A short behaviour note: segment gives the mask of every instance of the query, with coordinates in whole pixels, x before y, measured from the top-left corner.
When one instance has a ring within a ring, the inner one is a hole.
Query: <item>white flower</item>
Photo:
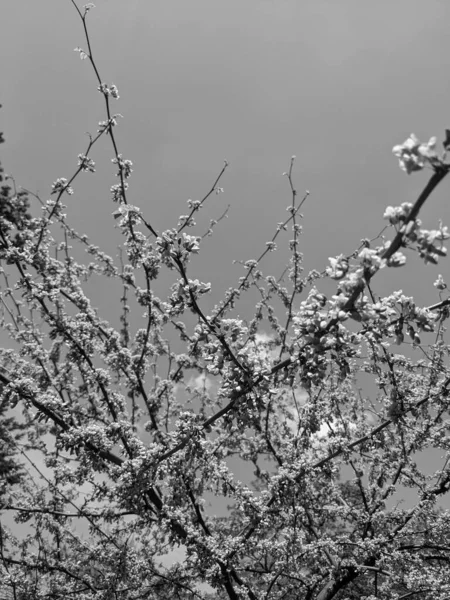
[[[438,278],[434,283],[433,285],[439,290],[442,291],[447,288],[447,286],[441,274],[439,274]]]
[[[110,93],[110,94],[114,99],[118,99],[120,97],[119,95],[117,86],[114,84],[112,84],[109,89]]]
[[[394,155],[398,157],[400,168],[409,174],[414,171],[420,170],[424,167],[425,161],[423,157],[419,154],[418,150],[420,146],[420,143],[417,137],[413,133],[403,144],[394,146],[393,151]]]
[[[79,153],[78,158],[78,166],[84,171],[96,172],[95,171],[95,162],[91,159],[85,155]]]
[[[71,195],[74,193],[73,189],[68,185],[67,180],[66,178],[58,178],[52,185],[52,194],[59,193],[63,192],[64,190],[67,194]]]
[[[437,153],[435,149],[437,138],[432,136],[427,144],[423,143],[419,146],[418,151],[421,156],[430,160],[437,158]]]
[[[441,163],[441,162],[435,150],[436,141],[436,137],[431,137],[427,143],[421,143],[413,132],[408,139],[402,144],[394,146],[393,151],[394,155],[398,157],[400,168],[409,174],[415,171],[421,170],[428,163],[435,166]]]
[[[388,220],[393,225],[406,221],[406,220],[410,213],[413,205],[405,202],[401,204],[401,206],[394,207],[390,206],[387,207],[383,216],[383,218]]]
[[[78,52],[81,60],[83,60],[87,59],[88,56],[85,51],[84,51],[79,47],[77,47],[73,50],[77,52]]]
[[[326,268],[326,272],[329,277],[336,280],[342,279],[347,273],[349,268],[349,264],[347,258],[342,255],[335,258],[329,257],[330,266]]]
[[[398,267],[402,266],[407,263],[406,262],[406,257],[403,253],[399,252],[395,252],[390,258],[387,263],[389,267]]]

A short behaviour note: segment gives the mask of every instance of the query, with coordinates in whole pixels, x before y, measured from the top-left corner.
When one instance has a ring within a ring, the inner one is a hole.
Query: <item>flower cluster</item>
[[[76,52],[78,52],[81,60],[86,60],[88,57],[87,53],[81,48],[79,47],[77,47],[73,50]]]
[[[415,135],[411,134],[409,138],[402,144],[394,146],[393,151],[394,155],[398,157],[400,168],[409,174],[422,169],[427,165],[436,168],[443,164],[435,149],[436,143],[436,137],[431,137],[427,143],[421,143]]]
[[[416,243],[420,256],[424,259],[425,263],[437,264],[440,257],[443,257],[447,255],[447,249],[442,242],[450,237],[447,227],[442,227],[438,230],[413,229],[408,236],[410,240]]]
[[[124,193],[128,188],[128,184],[126,181],[123,186],[121,183],[111,186],[110,191],[112,196],[113,202],[118,203],[123,203],[125,199],[124,197]]]
[[[416,245],[419,255],[427,263],[437,264],[439,257],[447,256],[447,249],[443,244],[444,240],[449,239],[450,235],[447,227],[441,224],[438,230],[428,230],[421,228],[421,221],[418,219],[408,220],[412,209],[411,203],[404,203],[400,206],[395,207],[389,206],[385,209],[384,217],[393,225],[400,225],[399,232],[403,234],[404,238],[404,245],[407,241]],[[406,260],[404,256],[397,252],[388,262],[388,266],[399,266],[404,264]]]
[[[201,238],[183,233],[179,235],[177,229],[171,229],[163,232],[156,240],[156,245],[160,253],[162,258],[171,269],[174,265],[173,260],[179,261],[179,263],[185,265],[189,259],[191,254],[198,254],[200,247],[200,242]]]
[[[388,220],[393,225],[404,223],[407,219],[412,209],[413,205],[410,203],[405,202],[400,205],[395,207],[389,206],[386,208],[384,213],[383,218]]]
[[[115,113],[111,118],[107,120],[99,121],[98,126],[99,127],[97,131],[98,133],[102,133],[105,131],[109,131],[109,129],[117,125],[117,121],[118,117],[123,118],[123,115],[119,113]]]
[[[411,340],[417,345],[421,343],[421,339],[418,332],[430,332],[434,331],[435,323],[439,315],[426,308],[422,308],[417,306],[412,298],[398,292],[391,295],[392,300],[391,305],[397,307],[401,317],[393,321],[393,331],[396,336],[397,345],[403,343],[404,339],[403,329],[405,328]]]
[[[132,171],[133,173],[132,164],[133,164],[131,160],[123,159],[120,153],[117,157],[112,159],[111,162],[118,165],[119,169],[115,176],[119,177],[122,175],[125,179],[130,178]]]
[[[342,254],[336,257],[329,257],[330,266],[326,267],[326,272],[329,277],[333,279],[338,280],[342,279],[347,273],[349,269],[349,260]]]
[[[72,195],[74,192],[72,188],[68,185],[67,180],[66,178],[58,178],[52,185],[52,194],[65,192],[69,195]]]
[[[120,219],[119,224],[120,227],[128,227],[131,223],[131,225],[135,225],[141,221],[140,208],[129,204],[121,204],[117,210],[113,214],[114,219]]]
[[[119,99],[120,97],[119,95],[117,85],[113,84],[109,86],[105,83],[101,83],[97,88],[103,95],[107,97],[110,96],[115,99]]]
[[[437,279],[434,283],[434,286],[440,291],[447,289],[447,285],[443,278],[441,274],[440,273]]]
[[[79,153],[78,158],[78,166],[81,167],[81,170],[91,172],[95,172],[95,163],[92,159],[85,155]]]

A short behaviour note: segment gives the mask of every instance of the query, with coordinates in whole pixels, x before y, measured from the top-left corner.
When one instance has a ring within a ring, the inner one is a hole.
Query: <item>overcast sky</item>
[[[386,205],[415,200],[427,179],[426,173],[408,177],[400,171],[391,150],[412,132],[426,140],[450,127],[450,41],[449,37],[450,3],[441,0],[104,0],[98,0],[88,19],[94,54],[104,82],[117,84],[121,98],[112,107],[124,116],[116,130],[120,153],[135,163],[128,200],[142,207],[146,216],[159,231],[174,226],[178,215],[186,213],[186,200],[204,195],[227,158],[231,164],[221,184],[226,193],[213,197],[200,220],[199,233],[230,204],[229,218],[220,224],[193,276],[219,285],[215,298],[242,273],[231,261],[259,256],[290,202],[289,186],[282,173],[288,169],[291,155],[297,155],[294,177],[300,195],[307,189],[312,193],[303,211],[305,229],[301,249],[305,253],[307,268],[323,269],[329,256],[352,251],[363,237],[375,236],[383,226],[382,216]],[[72,49],[86,46],[82,26],[70,0],[10,0],[2,10],[0,128],[6,134],[0,161],[16,182],[48,199],[53,180],[71,176],[87,143],[86,131],[95,133],[98,121],[104,120],[103,103],[91,67]],[[67,199],[75,225],[114,253],[113,219],[109,188],[114,182],[109,141],[106,137],[93,152],[99,171],[74,182],[75,195]],[[448,259],[438,267],[424,266],[414,257],[404,270],[381,274],[379,290],[404,289],[428,305],[438,300],[432,283],[440,272],[450,281]],[[449,181],[445,181],[429,201],[422,216],[426,226],[434,227],[439,217],[450,225]]]
[[[386,205],[414,200],[427,178],[422,174],[408,177],[399,170],[390,149],[413,132],[425,139],[435,134],[441,137],[450,124],[449,23],[450,3],[439,0],[214,0],[98,0],[88,19],[95,56],[104,81],[117,84],[121,96],[112,109],[124,115],[116,131],[121,152],[134,163],[129,200],[141,206],[158,231],[173,226],[178,215],[187,213],[185,200],[202,196],[227,158],[231,165],[222,182],[226,194],[214,197],[201,218],[205,225],[231,204],[228,220],[222,223],[199,269],[214,280],[218,270],[229,285],[240,272],[230,261],[255,257],[283,218],[290,199],[287,180],[282,178],[292,154],[296,154],[295,180],[300,194],[307,189],[312,193],[303,212],[305,232],[302,247],[309,267],[321,268],[329,255],[352,251],[362,237],[375,235],[383,225],[382,215]],[[2,78],[0,122],[7,142],[2,148],[2,162],[18,183],[48,198],[51,182],[60,176],[70,177],[87,142],[86,131],[95,132],[98,121],[104,118],[102,101],[90,65],[72,49],[86,46],[81,25],[70,0],[22,0],[10,3],[2,13]],[[112,224],[109,188],[113,182],[109,142],[105,138],[92,154],[98,165],[97,175],[86,174],[77,183],[69,208],[78,225],[107,245]],[[431,226],[449,215],[447,181],[427,206],[422,218]],[[400,273],[412,285],[417,268],[428,283],[435,280],[436,268],[421,268],[414,258],[413,267]],[[396,285],[400,276],[397,270],[391,279]]]

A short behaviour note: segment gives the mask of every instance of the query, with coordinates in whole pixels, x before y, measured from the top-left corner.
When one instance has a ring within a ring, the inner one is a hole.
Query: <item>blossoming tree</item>
[[[128,186],[133,164],[119,153],[113,102],[119,97],[117,87],[103,82],[93,54],[86,21],[93,4],[80,8],[71,0],[84,28],[86,48],[76,50],[92,66],[107,112],[70,178],[57,179],[37,218],[27,214],[24,195],[15,194],[0,219],[2,329],[11,337],[10,347],[1,349],[2,401],[21,415],[29,436],[25,453],[40,479],[30,478],[8,494],[3,506],[0,555],[4,584],[16,598],[143,599],[190,598],[321,600],[360,598],[444,600],[450,593],[450,515],[436,504],[450,489],[450,431],[447,410],[450,381],[445,323],[450,305],[445,280],[438,275],[426,308],[398,291],[380,297],[374,287],[380,269],[401,268],[408,253],[434,265],[446,254],[447,227],[424,230],[418,216],[429,196],[450,170],[445,154],[450,145],[449,132],[439,153],[435,137],[423,144],[413,135],[393,150],[407,173],[429,168],[430,180],[415,202],[385,209],[389,233],[363,242],[354,253],[331,258],[327,270],[304,273],[299,249],[301,206],[293,180],[293,162],[286,174],[292,199],[287,216],[257,259],[244,262],[245,275],[207,312],[203,297],[214,292],[209,284],[198,279],[190,259],[203,249],[194,218],[220,186],[226,163],[203,200],[189,201],[189,210],[171,230],[159,231],[153,215],[132,204]],[[118,181],[111,189],[115,220],[124,240],[118,261],[73,229],[64,212],[64,199],[84,171],[95,171],[90,149],[104,138],[111,143]],[[93,277],[114,280],[123,288],[121,326],[116,330],[89,301],[89,282]],[[291,257],[283,279],[264,274],[264,257],[289,230]],[[256,289],[260,299],[246,320],[236,317],[235,306],[250,289]],[[420,456],[437,448],[443,457],[432,470],[421,468]],[[173,284],[167,296],[157,295],[157,279],[163,270],[169,271]],[[408,509],[392,501],[396,491],[408,488]],[[329,297],[320,290],[324,279],[334,281],[335,293]],[[26,222],[10,217],[14,214],[26,215]]]

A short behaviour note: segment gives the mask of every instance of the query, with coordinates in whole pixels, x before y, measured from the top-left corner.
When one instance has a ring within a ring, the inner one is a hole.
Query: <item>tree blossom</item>
[[[67,180],[66,178],[58,178],[52,185],[52,194],[63,192],[65,192],[70,195],[74,194],[73,188],[68,185]]]
[[[437,138],[432,136],[427,143],[421,143],[415,135],[411,134],[409,138],[402,144],[394,146],[393,151],[394,155],[398,157],[400,168],[408,174],[423,169],[427,163],[432,166],[439,166],[441,162],[435,149]]]
[[[29,215],[24,195],[3,193],[0,205],[0,321],[5,337],[0,353],[0,406],[20,413],[26,437],[21,446],[30,471],[19,486],[2,495],[2,511],[15,516],[13,527],[1,520],[0,582],[18,598],[138,599],[229,600],[397,600],[410,597],[425,600],[447,600],[450,595],[450,513],[436,506],[450,491],[450,424],[447,413],[450,388],[447,287],[441,275],[429,290],[419,281],[426,306],[397,288],[399,283],[379,273],[405,264],[406,253],[432,264],[446,255],[447,228],[424,229],[419,216],[429,196],[448,171],[435,151],[435,139],[423,145],[414,135],[393,150],[408,174],[429,165],[435,172],[415,203],[386,208],[384,216],[394,237],[355,238],[352,251],[329,258],[329,266],[304,273],[299,211],[308,194],[298,203],[291,163],[287,178],[291,204],[266,244],[254,234],[261,250],[237,263],[242,270],[229,290],[205,281],[198,256],[207,251],[204,232],[197,223],[197,212],[214,210],[207,201],[217,194],[226,163],[200,200],[188,200],[189,212],[161,230],[156,208],[136,204],[136,192],[129,183],[133,163],[123,158],[109,108],[110,97],[118,98],[117,87],[100,83],[106,114],[96,135],[79,157],[71,179],[59,178],[37,216]],[[114,205],[98,204],[108,215],[103,224],[122,237],[118,256],[110,256],[72,227],[60,197],[82,170],[94,171],[90,148],[100,142],[110,143],[119,181],[109,188]],[[270,270],[265,258],[284,243],[290,258],[284,270]],[[85,17],[90,4],[78,13],[91,48]],[[412,490],[406,507],[400,501],[404,490]],[[89,56],[99,83],[100,69]],[[433,451],[433,461],[423,461]]]
[[[349,267],[348,259],[345,256],[341,255],[335,258],[329,257],[330,266],[325,269],[329,277],[338,280],[343,278],[347,274]]]
[[[81,60],[84,60],[88,58],[88,56],[85,51],[78,47],[77,46],[74,50],[74,51],[78,52]]]

